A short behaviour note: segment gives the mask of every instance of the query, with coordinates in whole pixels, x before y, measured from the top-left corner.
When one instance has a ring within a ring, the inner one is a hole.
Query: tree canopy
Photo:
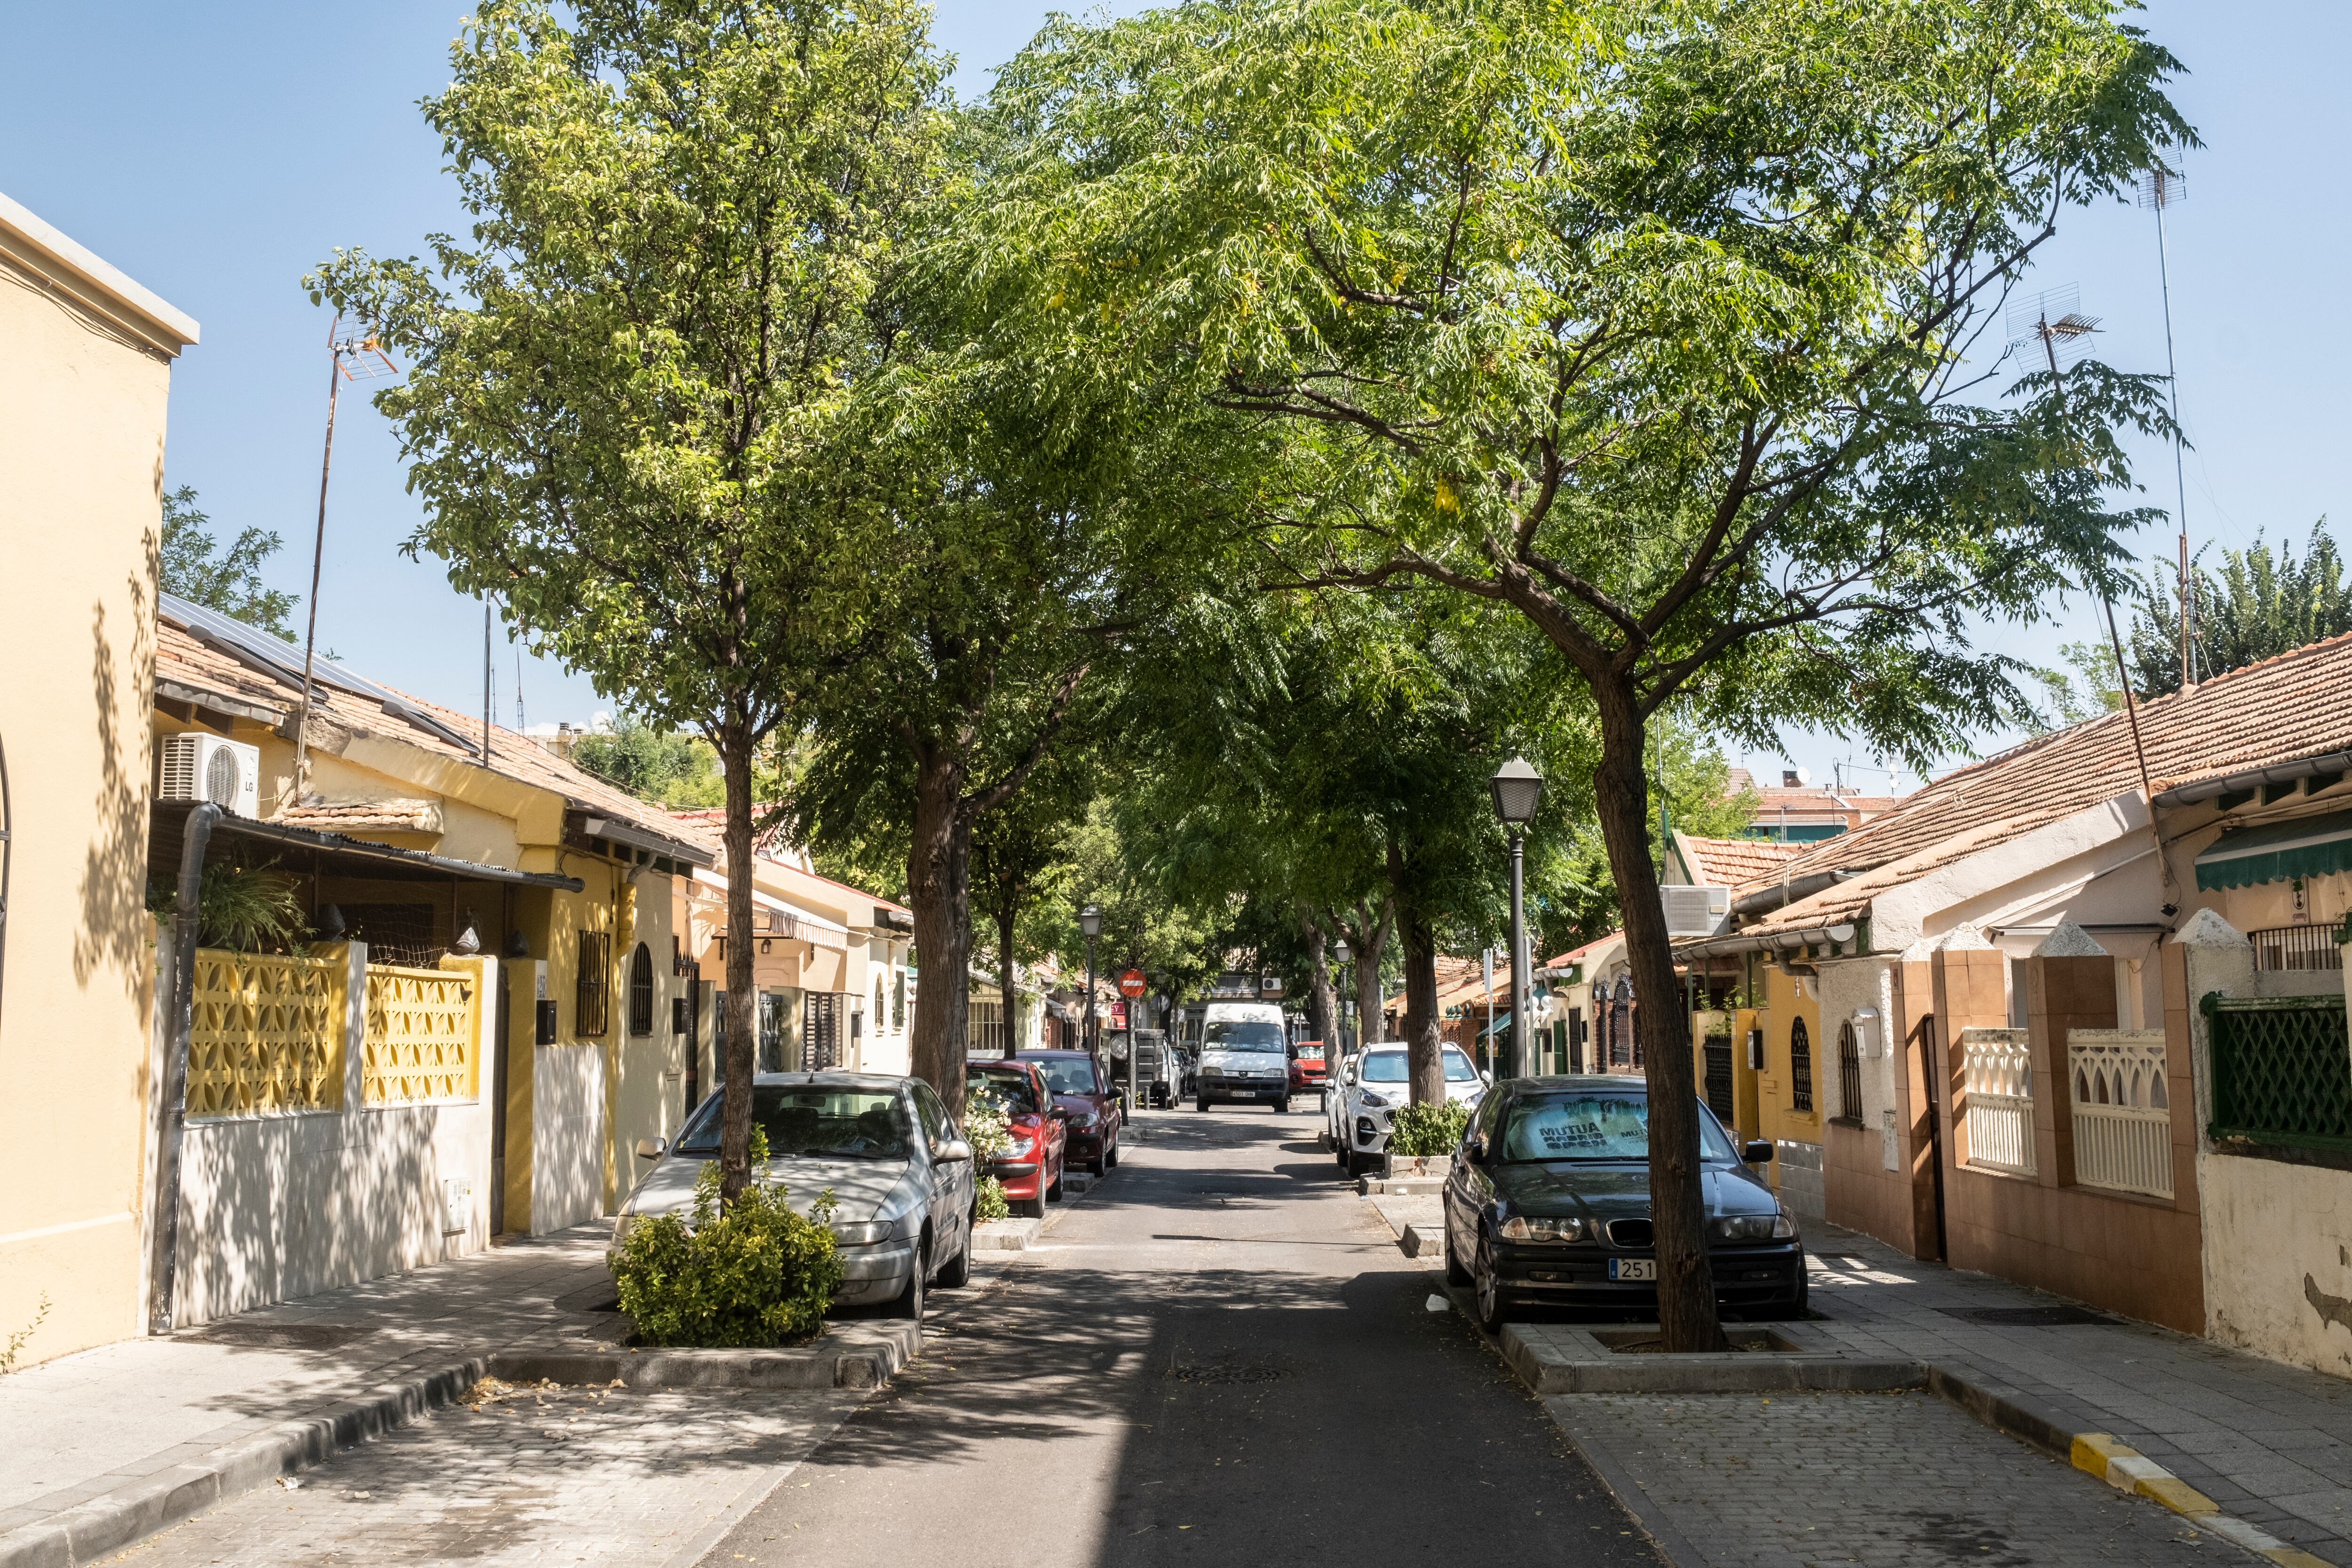
[[[283,541],[277,532],[251,526],[240,530],[235,539],[223,546],[208,530],[209,516],[198,508],[194,487],[183,485],[163,497],[160,552],[160,584],[162,591],[257,626],[289,642],[296,637],[288,619],[299,596],[268,588],[260,576],[260,565],[282,548]]]

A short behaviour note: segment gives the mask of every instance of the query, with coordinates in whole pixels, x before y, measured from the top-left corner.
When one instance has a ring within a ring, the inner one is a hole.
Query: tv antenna
[[[2099,331],[2100,319],[2081,314],[2078,285],[2067,284],[2011,303],[2008,311],[2009,350],[2015,353],[2038,346],[2044,353],[2054,378],[2060,374],[2062,365],[2074,363],[2090,352],[2090,338]]]
[[[307,724],[312,704],[315,638],[331,452],[340,386],[345,381],[367,381],[397,374],[399,370],[383,348],[376,323],[346,323],[341,311],[331,321],[328,342],[331,363],[330,393],[305,645],[301,700],[296,714],[294,789],[296,805],[300,803],[307,765]]]
[[[2194,684],[2192,586],[2185,511],[2185,480],[2168,279],[2168,247],[2165,216],[2167,209],[2187,198],[2186,177],[2159,162],[2137,179],[2138,205],[2156,214],[2168,358],[2168,381],[2175,437],[2181,679],[2183,691]]]

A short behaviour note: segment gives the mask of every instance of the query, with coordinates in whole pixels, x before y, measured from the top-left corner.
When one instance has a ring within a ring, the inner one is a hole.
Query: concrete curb
[[[1024,1250],[1032,1245],[1046,1222],[1041,1218],[1022,1217],[983,1222],[973,1227],[971,1244],[975,1252]]]
[[[635,1391],[726,1388],[803,1389],[877,1389],[920,1350],[921,1331],[914,1323],[859,1322],[857,1339],[845,1340],[837,1330],[813,1345],[761,1350],[515,1347],[495,1352],[488,1359],[490,1374],[514,1382],[551,1381],[563,1384],[608,1385],[615,1381]]]
[[[2160,1503],[2206,1531],[2284,1568],[2335,1568],[2326,1561],[2284,1542],[2249,1522],[2223,1513],[2216,1501],[2108,1433],[2073,1431],[2063,1420],[2021,1392],[1988,1380],[1976,1381],[1941,1365],[1929,1367],[1929,1389],[1989,1426],[2024,1441],[2120,1489]]]
[[[475,1355],[375,1389],[355,1399],[211,1451],[194,1461],[128,1482],[50,1518],[0,1536],[0,1568],[76,1568],[285,1475],[293,1474],[368,1437],[407,1425],[429,1409],[449,1405],[489,1370],[490,1357]]]

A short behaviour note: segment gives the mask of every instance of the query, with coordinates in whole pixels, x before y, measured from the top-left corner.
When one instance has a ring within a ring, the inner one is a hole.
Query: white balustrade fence
[[[2032,1175],[2036,1170],[2030,1046],[2027,1030],[1969,1028],[1961,1032],[1965,1099],[1964,1114],[1969,1165],[2016,1174]]]
[[[2168,1095],[2166,1040],[2162,1031],[2073,1030],[2067,1038],[2076,1183],[2168,1198],[2173,1195],[2171,1112]]]

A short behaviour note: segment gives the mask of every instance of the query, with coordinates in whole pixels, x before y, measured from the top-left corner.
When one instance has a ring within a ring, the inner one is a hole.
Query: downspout
[[[211,833],[224,811],[208,800],[196,805],[186,817],[174,911],[171,1033],[164,1058],[160,1112],[154,1221],[150,1265],[150,1334],[166,1334],[173,1328],[181,1173],[202,868]]]

